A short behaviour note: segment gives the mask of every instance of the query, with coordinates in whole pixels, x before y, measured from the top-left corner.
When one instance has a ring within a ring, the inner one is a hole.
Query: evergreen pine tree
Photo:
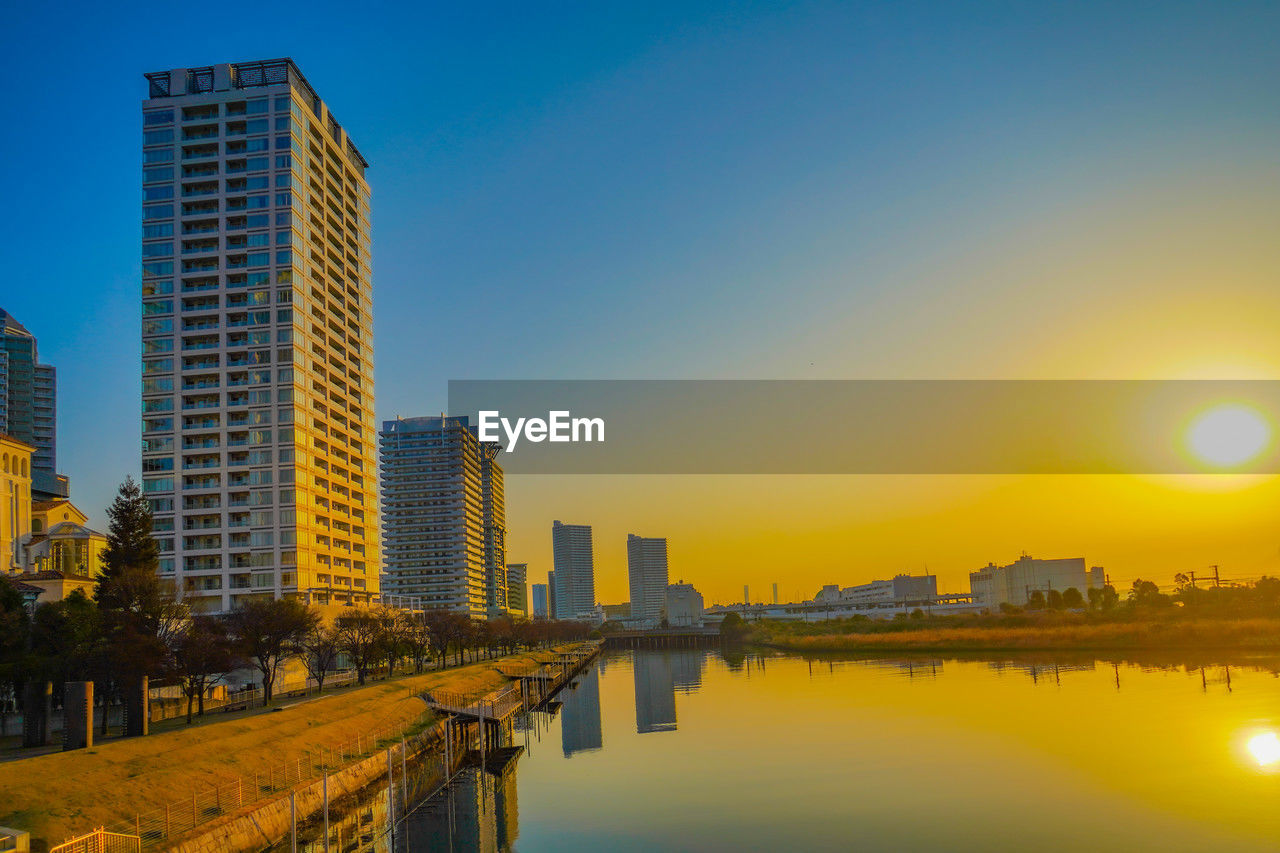
[[[152,519],[149,505],[137,483],[129,476],[120,487],[117,496],[107,511],[109,519],[108,543],[103,552],[103,571],[97,582],[94,596],[103,606],[111,606],[112,602],[103,598],[111,596],[111,586],[131,568],[154,574],[158,567],[158,545],[152,534]]]

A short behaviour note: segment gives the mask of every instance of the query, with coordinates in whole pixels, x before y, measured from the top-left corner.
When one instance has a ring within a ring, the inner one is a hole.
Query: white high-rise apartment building
[[[551,574],[553,619],[591,619],[595,612],[594,567],[592,528],[588,525],[563,524],[556,519],[552,528],[554,569]]]
[[[143,488],[153,507],[163,576],[174,579],[176,594],[200,611],[227,611],[249,596],[297,596],[316,604],[366,603],[379,593],[379,539],[371,309],[370,202],[365,160],[291,60],[281,59],[150,73],[143,107],[142,345]]]
[[[668,575],[667,539],[663,538],[642,537],[634,534],[629,534],[627,544],[631,618],[657,623],[663,618]]]

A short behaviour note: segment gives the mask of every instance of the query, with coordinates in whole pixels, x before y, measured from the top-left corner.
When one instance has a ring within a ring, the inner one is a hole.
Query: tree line
[[[443,610],[405,611],[384,607],[348,608],[330,621],[298,599],[253,598],[226,615],[192,613],[158,574],[159,556],[148,503],[135,482],[128,477],[108,511],[108,543],[103,555],[103,569],[91,596],[78,591],[57,602],[42,603],[29,613],[16,586],[0,576],[0,721],[23,707],[27,685],[52,683],[56,697],[66,682],[93,681],[101,715],[100,730],[107,734],[109,708],[131,694],[139,694],[144,677],[152,684],[177,684],[185,697],[187,721],[204,712],[204,700],[210,689],[236,670],[253,670],[262,689],[264,703],[271,703],[282,667],[296,659],[322,691],[327,676],[340,667],[352,669],[361,685],[374,674],[420,673],[433,664],[440,668],[584,637],[591,628],[585,623],[500,618],[483,621]]]

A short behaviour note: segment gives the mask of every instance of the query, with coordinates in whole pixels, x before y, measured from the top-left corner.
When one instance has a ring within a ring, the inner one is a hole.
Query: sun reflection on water
[[[1260,767],[1268,769],[1280,769],[1280,738],[1275,731],[1265,731],[1252,735],[1247,742],[1246,748],[1251,757]]]

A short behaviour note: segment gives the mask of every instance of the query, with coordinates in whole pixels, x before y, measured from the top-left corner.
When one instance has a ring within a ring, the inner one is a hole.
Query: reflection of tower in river
[[[565,757],[571,757],[574,753],[602,748],[603,744],[598,670],[593,666],[588,666],[575,688],[570,687],[561,691],[557,697],[562,703],[561,724],[562,747]]]
[[[633,665],[635,700],[636,730],[640,733],[676,730],[675,688],[671,656],[660,652],[637,651],[634,655]]]
[[[410,814],[402,837],[408,837],[408,851],[429,850],[492,853],[507,853],[515,843],[519,830],[515,762],[497,776],[483,773],[478,767],[468,767],[455,776],[453,781],[421,807]]]
[[[681,649],[671,651],[671,664],[675,689],[682,693],[692,693],[697,691],[700,687],[707,654],[704,649]]]

